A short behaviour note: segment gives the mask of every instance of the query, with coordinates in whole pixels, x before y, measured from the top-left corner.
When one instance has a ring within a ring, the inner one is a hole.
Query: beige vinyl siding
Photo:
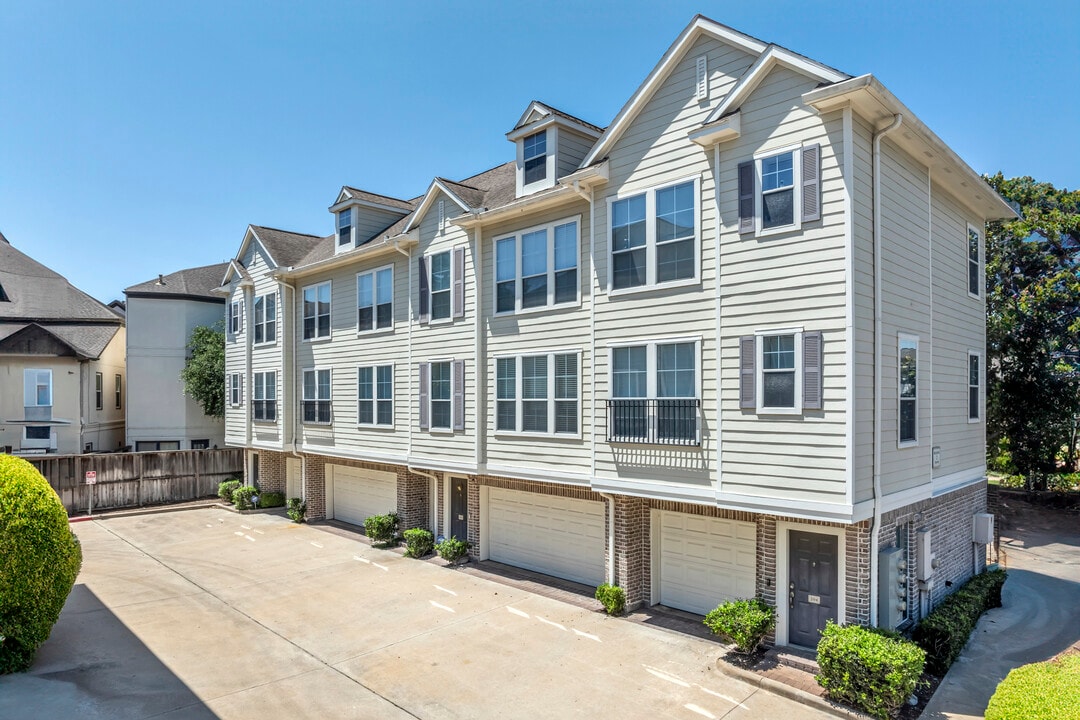
[[[412,380],[414,391],[412,400],[413,436],[412,455],[415,463],[437,466],[442,463],[475,465],[476,421],[475,393],[477,378],[477,365],[475,358],[476,283],[474,275],[477,259],[472,234],[447,222],[442,232],[438,227],[438,202],[443,200],[446,220],[461,214],[462,210],[457,203],[439,192],[419,225],[420,243],[414,251],[409,271],[412,275],[414,322],[412,334]],[[421,363],[444,360],[465,360],[465,431],[420,431],[417,412],[419,399],[419,367]],[[419,285],[417,257],[460,248],[465,248],[465,317],[423,324],[419,324]]]
[[[985,312],[984,297],[974,298],[968,294],[967,228],[969,223],[981,232],[980,258],[985,266],[983,224],[938,185],[932,186],[933,212],[933,325],[935,342],[933,360],[933,445],[941,447],[941,465],[932,471],[935,478],[980,468],[985,465],[985,408],[978,423],[968,423],[968,351],[980,353],[981,395],[985,400]]]
[[[353,212],[356,243],[359,245],[364,243],[403,217],[403,213],[397,213],[361,206],[353,206]]]
[[[874,391],[874,282],[872,185],[873,181],[872,143],[873,129],[863,118],[853,114],[853,144],[854,200],[853,207],[854,263],[854,359],[855,401],[853,467],[853,499],[856,503],[871,499],[873,493]]]
[[[558,130],[558,143],[556,173],[556,177],[560,178],[575,171],[594,144],[592,139],[561,127]]]
[[[252,345],[251,373],[245,381],[245,409],[247,420],[252,426],[252,444],[281,448],[283,420],[282,394],[284,389],[283,348],[288,339],[284,335],[282,306],[283,301],[278,282],[266,276],[270,268],[259,244],[252,243],[245,265],[253,280],[254,288],[249,304],[245,309],[245,326],[245,342],[254,342],[254,299],[261,295],[274,295],[276,306],[276,342]],[[277,420],[273,423],[252,421],[254,384],[253,373],[277,371]]]
[[[721,388],[723,408],[721,490],[726,493],[776,498],[780,510],[784,499],[840,505],[847,501],[846,432],[847,428],[846,263],[845,189],[843,176],[843,119],[840,111],[821,116],[802,104],[801,95],[815,86],[815,81],[785,68],[776,67],[762,81],[741,108],[742,137],[721,146],[721,214],[724,219],[720,279],[721,309]],[[764,330],[784,328],[822,331],[824,347],[823,410],[804,410],[801,415],[776,415],[739,409],[739,337]],[[738,232],[738,164],[753,159],[754,153],[812,143],[820,143],[822,220],[801,223],[801,229],[758,237]]]
[[[588,281],[591,275],[588,250],[589,206],[577,199],[557,209],[485,228],[483,236],[483,281],[482,310],[486,329],[486,366],[484,390],[485,399],[486,459],[489,464],[503,468],[537,471],[556,469],[563,473],[588,474],[591,467],[589,438],[592,401]],[[521,230],[574,218],[579,222],[578,275],[582,304],[570,304],[494,317],[494,251],[496,239]],[[554,351],[579,351],[579,386],[581,393],[580,437],[526,437],[509,433],[496,433],[496,356],[541,354]]]

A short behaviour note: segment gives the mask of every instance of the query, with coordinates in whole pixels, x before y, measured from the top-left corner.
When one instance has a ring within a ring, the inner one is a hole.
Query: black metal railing
[[[608,442],[625,443],[680,445],[700,445],[700,399],[611,399],[606,401],[608,412]]]

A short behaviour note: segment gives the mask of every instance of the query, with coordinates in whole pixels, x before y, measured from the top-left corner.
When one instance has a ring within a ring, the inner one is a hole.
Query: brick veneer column
[[[477,478],[471,476],[468,480],[467,495],[467,516],[469,551],[469,556],[474,560],[479,560],[480,542],[480,484]]]
[[[623,588],[626,594],[627,607],[631,609],[640,606],[649,596],[646,584],[645,568],[648,562],[648,501],[642,498],[614,495],[614,527],[608,532],[614,532],[615,548],[615,584]]]
[[[264,450],[260,450],[258,455],[259,469],[259,489],[263,491],[284,493],[286,489],[286,462],[284,453]]]
[[[310,520],[320,520],[326,518],[325,457],[305,454],[303,458],[303,482],[307,507],[306,517]]]
[[[423,528],[427,529],[430,522],[429,506],[430,482],[428,478],[410,473],[406,468],[402,467],[397,470],[397,511],[399,518],[399,531],[415,528]]]

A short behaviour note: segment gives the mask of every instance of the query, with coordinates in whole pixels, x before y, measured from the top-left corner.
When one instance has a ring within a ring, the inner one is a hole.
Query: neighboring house
[[[188,346],[195,326],[223,326],[225,302],[221,295],[210,292],[219,286],[228,262],[183,270],[126,288],[128,395],[127,426],[127,444],[136,451],[206,449],[224,446],[224,419],[208,417],[198,402],[185,394],[180,374],[189,356]]]
[[[122,317],[70,284],[66,279],[19,251],[0,234],[0,451],[15,453],[74,453],[115,450],[123,446],[124,436],[125,329]]]
[[[227,443],[248,448],[249,474],[267,487],[307,498],[309,516],[351,522],[396,508],[404,525],[469,539],[472,555],[592,585],[608,580],[624,587],[630,604],[657,603],[701,614],[727,598],[760,595],[779,608],[776,642],[813,646],[826,619],[899,626],[918,618],[985,562],[976,516],[985,511],[983,223],[1014,214],[983,180],[870,74],[854,77],[699,16],[692,21],[606,129],[533,101],[507,134],[517,156],[506,164],[456,182],[437,176],[418,199],[395,199],[345,187],[331,206],[335,232],[322,238],[250,226],[220,290],[229,296]]]

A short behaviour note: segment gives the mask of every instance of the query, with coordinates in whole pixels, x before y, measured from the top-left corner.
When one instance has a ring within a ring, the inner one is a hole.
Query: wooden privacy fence
[[[58,494],[69,513],[87,511],[92,490],[94,509],[119,508],[188,501],[215,495],[219,482],[241,475],[243,464],[243,450],[238,448],[208,450],[186,450],[153,452],[31,456],[23,457],[39,470]],[[96,482],[93,487],[86,485],[85,474],[89,471],[96,471]]]

